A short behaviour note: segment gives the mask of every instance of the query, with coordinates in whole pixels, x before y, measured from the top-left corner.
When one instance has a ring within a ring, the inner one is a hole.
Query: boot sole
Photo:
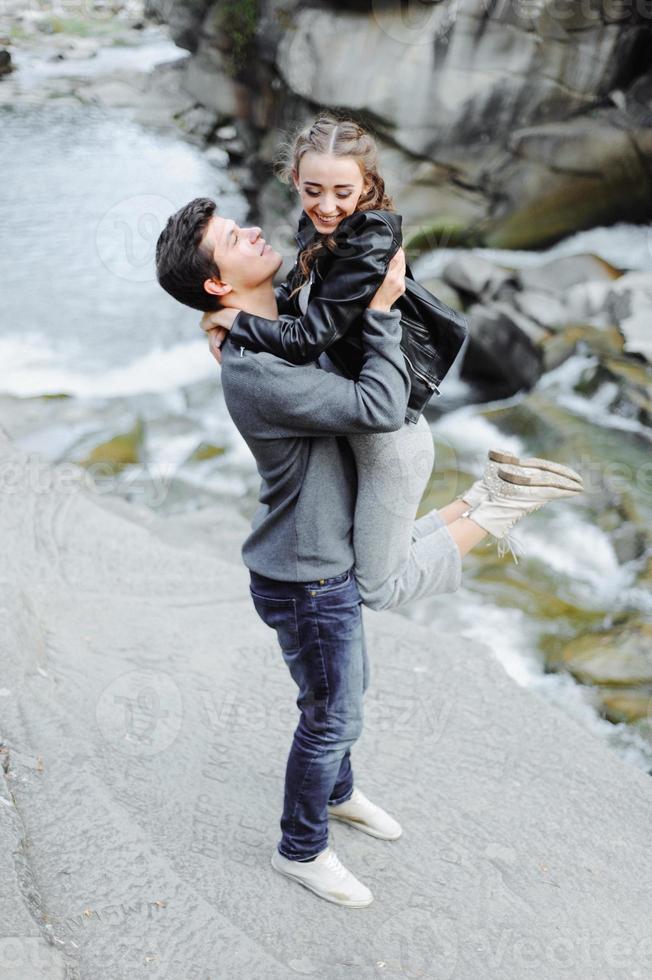
[[[391,841],[399,839],[402,835],[402,829],[396,836],[388,836],[372,829],[365,825],[352,819],[334,814],[329,811],[329,819],[337,820],[378,839]]]
[[[542,460],[534,466],[534,465],[521,460],[518,456],[506,452],[495,450],[488,450],[488,458],[494,462],[499,463],[506,463],[516,465],[523,467],[532,467],[554,473],[576,483],[583,488],[583,481],[581,477],[568,475],[565,471],[558,468],[553,461]]]
[[[278,873],[285,877],[297,882],[321,898],[335,904],[351,908],[361,908],[368,907],[373,901],[373,895],[370,900],[358,901],[349,901],[336,898],[324,892],[304,879],[285,870],[279,868],[274,864],[273,855],[270,862],[273,869]]]
[[[571,491],[577,493],[581,493],[583,489],[582,486],[576,484],[575,481],[568,480],[567,482],[550,482],[542,483],[537,480],[536,476],[529,476],[518,474],[513,474],[499,467],[498,470],[498,476],[506,482],[513,484],[525,486],[540,486],[546,488],[553,488]]]

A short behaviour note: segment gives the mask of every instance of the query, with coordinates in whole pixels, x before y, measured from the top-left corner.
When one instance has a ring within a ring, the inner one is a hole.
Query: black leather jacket
[[[336,230],[337,245],[333,253],[326,250],[315,259],[307,312],[303,315],[298,302],[298,293],[290,294],[303,279],[296,264],[287,279],[276,291],[280,317],[274,321],[240,311],[234,322],[229,337],[231,343],[255,352],[268,351],[294,363],[305,363],[315,360],[325,350],[332,361],[348,378],[357,379],[362,365],[362,314],[384,279],[389,262],[401,245],[401,215],[385,210],[357,211],[341,221]],[[435,352],[426,331],[403,321],[402,347],[412,386],[405,420],[415,423],[432,395],[439,394]],[[314,239],[316,232],[311,221],[303,211],[296,239],[300,252]]]

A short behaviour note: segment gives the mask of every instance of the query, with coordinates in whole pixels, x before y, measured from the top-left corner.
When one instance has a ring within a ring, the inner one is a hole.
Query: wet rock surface
[[[2,438],[0,464],[16,491],[0,495],[0,517],[6,556],[1,625],[3,782],[0,816],[4,870],[0,895],[5,962],[46,964],[19,976],[93,980],[214,976],[361,976],[403,976],[409,970],[474,980],[480,975],[557,980],[559,967],[551,952],[560,945],[579,976],[603,980],[622,976],[622,955],[614,966],[611,947],[626,941],[630,975],[649,967],[647,907],[652,866],[646,839],[652,786],[647,775],[622,763],[605,745],[543,699],[514,685],[484,646],[379,613],[366,616],[373,669],[363,737],[354,751],[358,785],[400,819],[405,835],[392,845],[334,825],[331,838],[342,859],[375,891],[374,904],[342,925],[342,911],[274,874],[268,862],[277,839],[285,760],[296,718],[295,690],[272,635],[255,616],[238,552],[247,523],[209,509],[170,519],[92,490],[82,469],[76,483],[52,467],[48,489],[34,489],[30,457]]]

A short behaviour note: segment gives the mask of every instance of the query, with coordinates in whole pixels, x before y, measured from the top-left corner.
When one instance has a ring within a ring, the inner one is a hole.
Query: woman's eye
[[[306,190],[305,193],[310,197],[317,197],[319,196],[319,192],[312,191]]]
[[[339,194],[336,196],[340,199],[345,199],[349,197],[350,196],[350,192],[345,192],[347,193]]]

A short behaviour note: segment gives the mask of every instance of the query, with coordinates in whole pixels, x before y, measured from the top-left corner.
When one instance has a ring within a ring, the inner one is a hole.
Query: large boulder
[[[461,369],[461,376],[481,387],[489,397],[507,397],[523,389],[528,390],[535,384],[543,370],[543,356],[531,334],[523,328],[523,323],[519,321],[519,315],[501,305],[491,304],[484,306],[475,303],[466,311],[469,319],[470,338]]]
[[[258,212],[267,222],[274,218],[273,196],[267,195],[273,150],[285,131],[309,119],[319,107],[335,107],[373,122],[381,151],[381,167],[405,221],[406,240],[415,250],[471,242],[500,247],[538,247],[577,230],[628,218],[636,221],[652,216],[649,174],[652,148],[645,52],[650,40],[650,22],[637,9],[624,18],[612,7],[541,0],[526,5],[487,4],[482,0],[446,0],[410,5],[409,11],[396,0],[302,5],[297,0],[232,3],[184,0],[171,5],[168,17],[173,38],[197,55],[187,79],[188,89],[200,101],[254,129],[252,158],[260,200],[272,210]]]

